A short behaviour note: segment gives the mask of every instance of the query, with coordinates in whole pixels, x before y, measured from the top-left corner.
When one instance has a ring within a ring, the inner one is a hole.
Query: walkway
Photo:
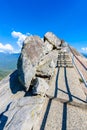
[[[70,64],[70,66],[65,66],[65,64],[63,63],[64,65],[60,64],[60,68],[58,64],[58,68],[55,69],[55,74],[50,83],[50,87],[46,95],[46,101],[43,107],[42,113],[40,114],[40,118],[37,125],[37,126],[35,126],[34,126],[33,130],[36,130],[36,128],[38,126],[37,130],[87,130],[87,98],[82,89],[82,86],[79,80],[79,78],[77,72],[74,67]],[[61,60],[60,56],[59,57]]]

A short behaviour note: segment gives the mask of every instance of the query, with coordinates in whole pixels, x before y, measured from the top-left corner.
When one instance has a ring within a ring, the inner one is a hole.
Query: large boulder
[[[33,86],[32,91],[33,95],[35,95],[39,94],[43,96],[45,96],[46,93],[49,87],[49,86],[46,81],[42,78],[41,78],[37,77],[39,78],[34,79],[32,83]]]
[[[39,61],[44,54],[43,49],[44,44],[42,40],[41,41],[40,37],[36,36],[30,36],[26,38],[24,42],[24,44],[22,50],[25,50],[26,53],[28,58],[29,58],[33,66],[37,65]]]
[[[43,43],[41,39],[37,36],[30,36],[26,38],[23,45],[20,56],[19,57],[17,65],[18,73],[19,81],[23,84],[21,85],[25,86],[27,92],[29,89],[31,81],[34,77],[35,76],[36,68],[38,64],[39,63],[41,58],[44,54],[43,53]]]
[[[36,71],[35,68],[35,66],[34,68],[30,60],[27,56],[26,52],[22,51],[22,53],[21,53],[19,58],[18,61],[17,67],[18,69],[18,77],[21,84],[25,87],[26,91],[28,91],[31,81],[34,76]]]
[[[47,41],[51,44],[54,46],[52,47],[59,49],[59,47],[61,44],[61,40],[55,35],[51,32],[47,32],[44,37],[44,41],[48,40]]]
[[[39,66],[37,69],[36,76],[38,77],[47,78],[49,79],[53,76],[54,72],[54,68],[56,67],[51,68],[50,65],[52,61],[48,61],[50,62],[45,63],[45,65]]]
[[[44,47],[43,45],[44,49],[44,54],[48,54],[49,52],[53,50],[53,45],[51,44],[46,40],[44,43]]]
[[[49,80],[51,76],[52,77],[54,73],[54,70],[57,65],[58,53],[58,51],[56,50],[54,50],[50,52],[41,59],[40,63],[39,63],[36,71],[36,75],[39,77],[48,78]]]
[[[25,87],[26,91],[28,91],[30,87],[31,82],[35,77],[35,75],[42,76],[42,77],[46,76],[50,78],[53,74],[54,70],[55,67],[51,68],[52,66],[56,66],[57,53],[55,53],[54,53],[53,47],[54,49],[56,46],[57,50],[61,43],[61,40],[60,40],[53,34],[49,32],[47,34],[46,32],[45,39],[46,39],[45,42],[39,37],[37,36],[30,36],[26,38],[23,44],[23,45],[20,56],[19,57],[17,65],[18,73],[19,80],[24,87]],[[55,54],[56,54],[56,58],[55,55]],[[51,61],[54,60],[56,61]],[[46,64],[43,64],[44,63]]]

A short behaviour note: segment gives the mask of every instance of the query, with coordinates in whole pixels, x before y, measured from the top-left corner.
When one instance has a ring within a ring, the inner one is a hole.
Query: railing
[[[84,65],[75,55],[72,50],[70,46],[68,45],[69,48],[72,54],[72,62],[76,68],[78,72],[84,83],[87,88],[87,83],[83,75],[75,63],[74,58],[75,57],[79,62],[82,66],[84,66],[85,69],[87,70],[87,69]]]
[[[80,60],[74,53],[69,45],[68,46],[70,50],[74,56],[84,68],[86,71],[87,69],[87,68]]]

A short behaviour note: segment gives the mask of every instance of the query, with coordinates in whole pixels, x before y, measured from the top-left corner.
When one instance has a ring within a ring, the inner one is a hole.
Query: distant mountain
[[[7,70],[12,70],[16,68],[17,60],[19,56],[19,54],[10,54],[0,53],[0,71],[1,69],[4,70],[2,69]]]
[[[19,52],[18,54],[12,54],[4,53],[0,53],[0,79],[4,78],[4,77],[10,73],[18,67],[16,67],[17,65],[17,61],[19,56]]]
[[[87,54],[82,53],[83,56],[87,58]]]

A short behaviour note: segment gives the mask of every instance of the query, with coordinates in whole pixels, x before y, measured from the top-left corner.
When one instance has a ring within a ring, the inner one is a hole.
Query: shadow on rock
[[[8,119],[8,117],[3,114],[8,111],[9,108],[11,103],[10,102],[7,106],[5,111],[0,114],[0,130],[3,130]]]
[[[29,91],[26,92],[24,96],[25,97],[30,96],[34,96],[32,93],[32,89],[30,87]]]
[[[16,69],[10,76],[10,80],[9,80],[11,92],[14,94],[15,94],[19,91],[25,91],[24,87],[21,85],[18,79],[18,71]]]

